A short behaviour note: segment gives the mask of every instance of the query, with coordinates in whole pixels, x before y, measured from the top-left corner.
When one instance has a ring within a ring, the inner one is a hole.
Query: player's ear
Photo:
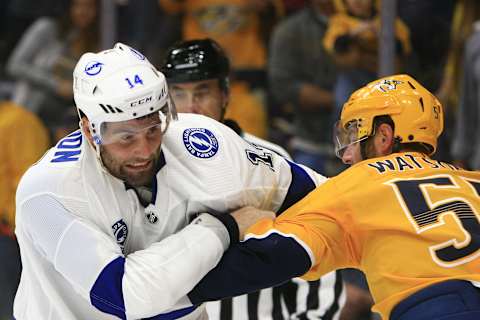
[[[84,135],[89,141],[93,146],[93,139],[89,128],[90,124],[88,119],[86,117],[82,117],[80,121],[80,126],[82,131]]]
[[[394,142],[394,135],[392,127],[389,124],[383,123],[378,126],[376,130],[374,141],[375,147],[376,152],[378,156],[383,156],[392,153]]]

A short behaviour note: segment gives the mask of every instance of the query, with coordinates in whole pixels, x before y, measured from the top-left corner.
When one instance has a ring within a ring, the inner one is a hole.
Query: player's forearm
[[[171,309],[179,299],[187,294],[202,277],[218,263],[224,251],[229,246],[229,236],[221,222],[207,214],[203,214],[191,224],[179,232],[151,246],[146,250],[141,250],[129,255],[125,262],[125,272],[123,280],[123,293],[125,301],[125,307],[129,314],[139,317],[150,317]]]
[[[220,262],[188,295],[193,304],[198,304],[207,301],[211,301],[243,294],[276,285],[298,276],[302,275],[308,271],[311,265],[311,260],[307,252],[294,238],[277,233],[272,233],[262,238],[255,239],[251,238],[240,244],[232,246],[225,254]]]
[[[177,300],[186,295],[205,274],[216,265],[231,241],[227,229],[221,221],[206,214],[201,216],[181,231],[128,256],[123,256],[117,243],[112,239],[94,227],[77,218],[64,208],[58,200],[48,195],[39,195],[20,203],[17,224],[17,234],[20,242],[29,242],[34,246],[39,254],[52,264],[52,268],[70,282],[80,298],[86,299],[96,308],[106,313],[122,317],[140,318],[151,317],[167,311],[175,307]]]

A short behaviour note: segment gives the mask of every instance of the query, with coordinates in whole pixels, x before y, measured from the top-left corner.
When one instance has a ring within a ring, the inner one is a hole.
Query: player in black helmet
[[[166,76],[177,104],[181,108],[181,112],[187,112],[203,114],[223,122],[229,95],[229,78],[230,64],[228,59],[223,50],[215,41],[208,39],[202,40],[193,40],[183,42],[171,48],[168,52],[168,56],[161,70]]]
[[[291,159],[287,152],[280,146],[259,138],[242,130],[236,121],[225,118],[225,112],[230,100],[230,88],[229,83],[230,65],[229,60],[224,51],[213,39],[207,39],[183,41],[171,47],[168,51],[167,56],[161,68],[167,79],[172,96],[178,111],[182,113],[193,113],[202,114],[224,123],[250,142],[267,148],[286,158]]]

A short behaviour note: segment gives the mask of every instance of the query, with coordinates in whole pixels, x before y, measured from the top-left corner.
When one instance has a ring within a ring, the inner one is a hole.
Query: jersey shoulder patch
[[[219,149],[219,143],[213,132],[206,128],[188,128],[183,131],[183,142],[185,147],[190,154],[198,158],[206,159],[215,156]]]
[[[221,132],[220,123],[214,120],[204,116],[195,114],[179,114],[179,120],[171,123],[166,133],[162,142],[162,149],[166,148],[176,156],[184,156],[193,157],[199,159],[207,159],[216,158],[220,150],[223,139],[223,133]]]

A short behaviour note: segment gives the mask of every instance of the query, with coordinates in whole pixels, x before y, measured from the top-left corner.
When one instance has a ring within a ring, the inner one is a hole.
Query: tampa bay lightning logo
[[[183,133],[183,141],[185,146],[189,152],[196,157],[205,159],[213,157],[217,153],[219,148],[217,139],[210,130],[203,128],[188,128]]]
[[[124,219],[120,219],[112,225],[112,230],[117,242],[119,245],[122,251],[123,254],[124,252],[125,242],[126,242],[128,234],[128,228],[126,224],[123,220]]]
[[[96,75],[100,73],[104,64],[100,62],[96,61],[90,61],[85,67],[85,73],[90,76],[92,76]]]

